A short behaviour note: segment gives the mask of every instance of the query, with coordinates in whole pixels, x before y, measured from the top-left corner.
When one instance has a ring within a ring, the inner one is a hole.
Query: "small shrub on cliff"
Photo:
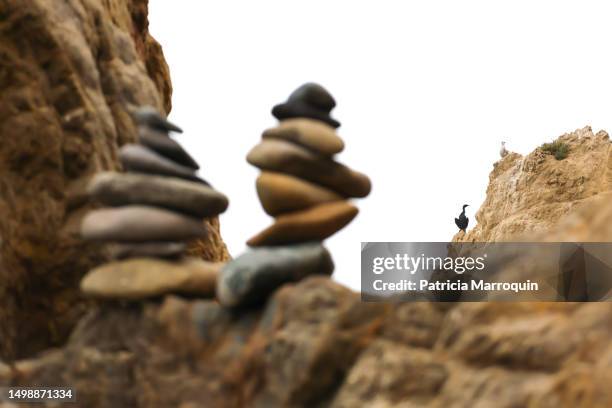
[[[544,143],[541,147],[544,152],[554,155],[556,160],[561,160],[565,159],[568,155],[569,151],[569,146],[565,143],[558,141],[554,141],[551,143]]]

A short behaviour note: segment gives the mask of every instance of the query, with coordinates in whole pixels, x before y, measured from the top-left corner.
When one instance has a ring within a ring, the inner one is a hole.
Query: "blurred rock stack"
[[[278,126],[264,131],[262,141],[249,152],[246,161],[263,171],[256,182],[258,196],[265,211],[276,219],[273,224],[246,242],[254,249],[226,265],[222,272],[217,291],[220,302],[227,306],[239,306],[263,300],[270,292],[283,283],[298,280],[310,274],[332,274],[333,263],[329,254],[320,242],[344,227],[357,215],[358,209],[346,199],[366,197],[370,192],[372,186],[368,177],[334,160],[334,155],[344,150],[344,141],[334,132],[341,124],[329,115],[336,104],[334,98],[320,85],[309,83],[300,87],[291,94],[286,102],[273,107],[272,114],[281,121]]]
[[[119,153],[121,162],[126,173],[108,172],[99,174],[93,178],[88,187],[88,192],[92,200],[107,207],[91,211],[82,221],[81,234],[84,240],[109,243],[112,261],[89,272],[82,281],[81,288],[85,294],[97,297],[124,299],[139,299],[158,296],[168,293],[179,293],[213,297],[218,272],[222,265],[186,257],[187,243],[206,236],[208,231],[202,219],[215,216],[227,210],[228,200],[224,195],[214,190],[207,182],[196,175],[199,165],[168,133],[173,132],[183,133],[181,129],[167,120],[152,108],[143,108],[135,114],[139,135],[139,144],[129,144],[122,147]]]

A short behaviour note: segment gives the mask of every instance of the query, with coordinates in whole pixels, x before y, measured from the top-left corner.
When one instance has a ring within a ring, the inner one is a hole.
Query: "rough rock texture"
[[[361,303],[358,295],[321,276],[279,289],[263,308],[229,312],[215,302],[167,297],[159,302],[96,305],[82,318],[65,346],[34,357],[32,353],[61,343],[86,308],[75,289],[83,272],[106,259],[99,246],[81,244],[76,233],[86,206],[83,193],[86,183],[95,171],[117,169],[116,148],[136,138],[129,111],[143,103],[169,111],[171,87],[161,48],[147,33],[146,0],[0,0],[0,243],[0,357],[6,361],[17,357],[33,356],[10,365],[0,363],[0,385],[71,385],[77,388],[78,407],[243,406],[336,407],[381,406],[612,407],[612,304],[587,304],[448,304],[414,303],[395,305]],[[477,226],[461,239],[480,241],[504,240],[526,234],[547,240],[612,241],[612,204],[610,143],[605,133],[594,134],[587,128],[562,137],[570,146],[569,157],[560,162],[538,150],[524,158],[513,154],[502,159],[492,172],[487,198],[477,215]],[[212,219],[210,241],[195,243],[191,251],[211,261],[229,258],[218,232],[218,219]]]
[[[71,384],[78,389],[79,407],[159,407],[163,406],[266,407],[354,407],[358,406],[503,407],[608,407],[612,401],[612,343],[612,304],[511,304],[477,303],[457,305],[426,303],[408,303],[395,306],[360,302],[359,296],[325,278],[314,277],[279,290],[265,308],[233,314],[213,301],[190,301],[168,296],[162,303],[127,306],[108,305],[93,311],[82,321],[64,349],[45,354],[38,359],[18,362],[11,370],[0,370],[0,384]]]
[[[17,362],[12,368],[0,364],[0,384],[71,384],[78,388],[79,404],[86,407],[158,406],[271,407],[549,407],[611,407],[612,403],[612,303],[428,303],[382,304],[361,302],[358,295],[324,277],[312,277],[296,284],[284,285],[263,307],[231,312],[210,301],[166,297],[163,301],[132,305],[103,304],[91,311],[80,323],[65,347],[29,360]],[[544,214],[537,212],[538,236],[549,240],[589,240],[612,241],[612,202],[603,173],[582,184],[589,193],[575,195],[578,204],[564,198],[571,208],[560,221],[556,212],[549,213],[555,220],[546,221]],[[546,161],[530,173],[535,183],[522,185],[516,206],[524,194],[536,208],[538,193],[545,201],[551,198],[544,192],[537,192],[546,184],[542,171],[558,181],[580,176],[577,156],[569,175],[563,169],[572,162]],[[576,142],[593,148],[583,152],[609,164],[609,143],[602,135]],[[497,237],[510,237],[517,222],[479,229]],[[480,212],[494,219],[493,197],[488,197]],[[595,169],[596,164],[583,159],[583,167]],[[526,223],[521,231],[534,230]]]
[[[598,199],[598,195],[612,191],[612,144],[607,133],[603,130],[594,135],[590,127],[586,127],[560,137],[556,139],[569,145],[569,154],[567,158],[559,161],[539,148],[524,157],[516,153],[511,153],[496,163],[490,175],[486,199],[476,214],[477,225],[466,233],[460,232],[453,237],[455,241],[487,242],[532,237],[535,233],[548,231],[554,228],[579,206],[584,205],[588,207],[590,202]],[[563,241],[575,239],[569,237]]]
[[[230,260],[231,257],[223,240],[220,233],[220,223],[218,217],[205,219],[204,221],[208,234],[206,238],[192,242],[188,250],[188,254],[212,262],[224,262]]]
[[[103,261],[105,256],[97,245],[84,245],[78,238],[78,226],[86,208],[84,192],[87,181],[96,171],[117,169],[117,146],[135,140],[136,132],[129,112],[139,105],[151,105],[167,112],[170,108],[171,86],[167,67],[160,47],[148,33],[147,0],[1,0],[0,6],[0,158],[0,357],[6,360],[29,355],[48,346],[61,344],[86,306],[76,291],[80,277],[87,269]],[[211,244],[202,244],[211,260],[228,257],[224,245],[218,240]]]

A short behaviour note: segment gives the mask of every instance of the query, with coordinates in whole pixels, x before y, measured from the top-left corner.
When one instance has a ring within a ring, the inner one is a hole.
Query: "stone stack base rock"
[[[108,243],[112,261],[90,271],[81,282],[81,290],[88,296],[109,299],[134,300],[156,297],[170,293],[208,297],[214,297],[217,276],[222,264],[187,258],[188,242],[207,236],[208,232],[202,219],[216,216],[227,209],[228,199],[196,174],[200,166],[168,133],[183,131],[150,108],[143,108],[134,115],[139,131],[139,144],[130,144],[122,147],[119,153],[122,164],[127,173],[107,172],[96,175],[87,187],[90,199],[106,207],[91,211],[84,218],[81,225],[81,234],[84,240]]]
[[[275,106],[272,112],[275,117],[281,121],[278,126],[267,130],[263,133],[261,142],[248,153],[247,162],[263,171],[256,181],[257,194],[265,212],[275,218],[273,224],[248,240],[246,244],[255,248],[226,265],[222,271],[217,287],[217,296],[222,304],[229,307],[240,307],[264,301],[273,291],[284,283],[297,281],[311,274],[330,274],[334,271],[331,256],[320,243],[350,223],[358,213],[358,209],[348,199],[365,197],[370,193],[371,183],[368,177],[334,160],[334,156],[343,151],[345,143],[334,131],[341,124],[329,116],[336,103],[332,96],[320,85],[310,83],[302,86],[292,93],[285,103]]]

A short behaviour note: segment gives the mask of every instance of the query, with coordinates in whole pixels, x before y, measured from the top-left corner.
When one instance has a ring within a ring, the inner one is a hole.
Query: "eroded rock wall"
[[[151,105],[167,113],[171,106],[171,82],[161,48],[148,33],[147,0],[0,0],[0,359],[22,357],[63,341],[86,306],[76,290],[80,277],[90,267],[102,261],[104,255],[98,246],[82,244],[77,235],[79,223],[87,205],[83,192],[86,183],[94,172],[117,168],[116,147],[135,139],[136,134],[130,113],[136,106]],[[207,248],[212,257],[228,257],[222,242],[216,235],[216,248]]]

